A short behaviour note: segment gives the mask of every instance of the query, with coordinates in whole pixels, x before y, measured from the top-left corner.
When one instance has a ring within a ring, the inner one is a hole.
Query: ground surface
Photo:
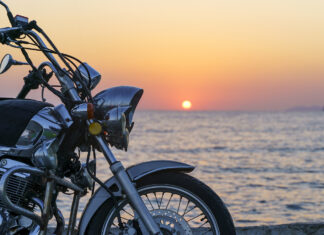
[[[237,235],[324,235],[324,223],[322,224],[311,224],[301,223],[298,223],[294,224],[275,225],[271,226],[261,226],[243,227],[239,227],[235,230],[237,231]],[[49,229],[49,233],[47,234],[52,234],[54,229]],[[200,234],[200,232],[195,230],[194,234]]]

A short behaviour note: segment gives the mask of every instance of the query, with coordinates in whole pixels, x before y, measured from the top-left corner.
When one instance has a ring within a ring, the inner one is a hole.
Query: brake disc
[[[163,234],[164,235],[192,235],[192,231],[190,227],[184,218],[175,212],[170,210],[164,209],[159,209],[151,211],[151,213],[154,219],[158,224]]]

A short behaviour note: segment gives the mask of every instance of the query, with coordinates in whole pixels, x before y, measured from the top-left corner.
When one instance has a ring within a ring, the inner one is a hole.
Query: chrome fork
[[[117,161],[115,157],[101,136],[95,136],[96,139],[106,159],[110,165],[110,168],[112,172],[121,186],[123,191],[126,195],[130,202],[130,203],[139,215],[150,234],[154,235],[158,234],[162,234],[159,227],[156,223],[153,218],[136,189],[126,172],[121,162]]]

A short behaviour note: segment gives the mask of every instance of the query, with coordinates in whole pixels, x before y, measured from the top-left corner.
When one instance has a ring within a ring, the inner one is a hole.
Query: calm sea
[[[179,161],[194,165],[196,169],[192,174],[211,187],[221,197],[228,207],[234,219],[236,226],[266,225],[299,222],[324,222],[324,112],[184,112],[162,111],[138,111],[134,117],[135,125],[130,137],[129,152],[114,151],[117,157],[127,166],[145,161],[166,159]],[[111,176],[108,166],[99,153],[99,175],[101,179],[106,179]],[[63,208],[64,215],[68,218],[68,212],[71,201],[65,196],[61,196],[59,203]],[[81,203],[82,208],[85,204],[88,197],[84,197]]]

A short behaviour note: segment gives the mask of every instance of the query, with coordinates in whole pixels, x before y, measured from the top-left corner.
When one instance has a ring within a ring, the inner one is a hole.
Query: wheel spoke
[[[186,221],[188,222],[193,220],[203,215],[203,213],[200,213],[199,215],[192,218]]]
[[[160,199],[159,210],[160,208],[161,207],[164,195],[164,192],[162,192],[161,201]]]
[[[187,202],[186,206],[184,210],[184,212],[182,216],[184,216],[186,213],[188,206],[190,202],[190,200],[187,200]]]
[[[133,217],[135,216],[131,214],[124,209],[121,210],[124,211],[124,212],[132,217]]]
[[[181,196],[180,195],[179,205],[178,206],[177,213],[178,215],[179,211],[181,203],[183,197]]]
[[[172,193],[167,204],[166,209],[167,209],[172,198],[174,194]]]
[[[189,196],[176,188],[171,188],[173,189],[167,192],[168,186],[161,187],[153,190],[144,190],[143,194],[139,189],[139,192],[146,205],[152,207],[151,213],[157,218],[167,231],[174,231],[175,227],[178,234],[183,234],[183,232],[194,228],[199,230],[199,234],[205,235],[217,233],[218,229],[213,221],[209,219],[214,215],[207,211],[210,214],[206,214],[206,209],[202,209],[201,202],[189,194]],[[137,213],[126,201],[120,204],[119,211],[121,212],[123,223],[127,224],[131,227],[134,225],[130,221],[137,217]],[[119,228],[116,221],[117,216],[110,218],[105,227],[106,234],[108,234],[111,228],[114,231]],[[123,229],[118,229],[119,233],[123,233]]]
[[[195,206],[192,208],[184,214],[183,213],[183,217],[186,213],[187,214],[193,210],[197,208],[197,206]]]
[[[197,227],[198,228],[200,228],[206,224],[210,222],[208,220],[204,222],[204,223]]]
[[[157,199],[156,192],[154,192],[155,199],[158,207],[159,210],[160,208],[159,203]]]
[[[154,208],[149,198],[148,199],[148,195],[145,195],[145,196],[148,200],[153,210],[154,210]]]

